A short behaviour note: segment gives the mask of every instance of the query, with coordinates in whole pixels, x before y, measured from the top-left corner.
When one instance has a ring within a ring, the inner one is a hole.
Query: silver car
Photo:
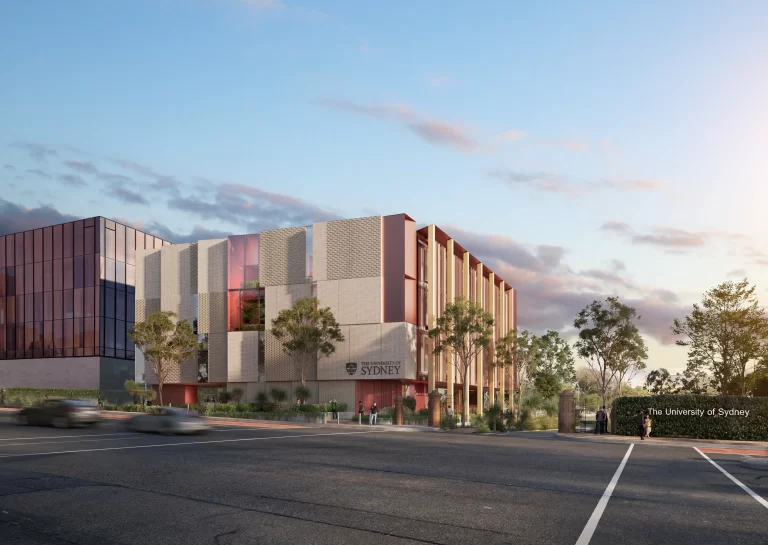
[[[161,433],[170,435],[173,434],[201,434],[210,430],[211,426],[201,417],[184,409],[168,408],[159,408],[157,412],[149,414],[142,414],[132,417],[126,424],[127,428],[132,431]]]

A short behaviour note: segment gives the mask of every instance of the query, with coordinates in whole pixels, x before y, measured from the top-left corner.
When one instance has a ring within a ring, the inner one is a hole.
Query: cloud
[[[4,169],[12,171],[15,171],[16,169],[13,165],[7,164],[5,164],[4,167]]]
[[[625,263],[621,260],[617,259],[613,259],[611,262],[612,267],[614,271],[626,271],[627,268]]]
[[[665,249],[667,254],[681,254],[693,249],[697,249],[712,245],[723,240],[727,242],[744,239],[745,235],[738,233],[732,233],[720,231],[688,231],[680,228],[663,226],[651,228],[650,232],[642,233],[636,232],[629,224],[622,222],[611,221],[601,224],[600,230],[614,233],[626,238],[634,244],[653,246]],[[748,246],[744,249],[755,253],[754,249]]]
[[[149,205],[149,200],[141,194],[118,183],[116,183],[111,185],[108,192],[112,197],[121,202],[128,204],[134,204]]]
[[[225,238],[235,233],[231,231],[213,230],[200,225],[194,225],[192,231],[186,234],[179,233],[156,221],[149,222],[133,221],[123,218],[115,218],[116,221],[132,227],[175,244],[181,244],[203,240],[220,239]]]
[[[590,147],[589,143],[587,141],[579,139],[564,139],[562,143],[563,148],[569,151],[580,152],[584,152],[589,151]]]
[[[581,182],[571,182],[561,175],[549,172],[537,171],[523,171],[498,169],[490,173],[491,177],[503,182],[509,188],[514,190],[520,187],[531,187],[542,192],[564,194],[571,197],[580,197],[604,190],[626,192],[657,190],[662,187],[662,183],[651,180],[627,180],[605,179]]]
[[[66,166],[70,168],[86,174],[99,174],[100,172],[98,168],[90,162],[83,162],[71,160],[67,160],[63,162]]]
[[[747,272],[745,269],[741,268],[737,268],[737,269],[730,270],[727,274],[728,278],[729,277],[743,278],[747,276]]]
[[[36,175],[37,176],[46,179],[52,179],[52,176],[46,172],[39,169],[28,169],[27,173]]]
[[[64,174],[59,176],[59,180],[67,185],[75,187],[80,186],[86,186],[87,184],[83,178],[77,175],[68,174]]]
[[[621,301],[637,309],[642,318],[637,324],[644,334],[651,336],[663,344],[672,344],[674,340],[669,329],[674,319],[683,317],[689,309],[680,302],[676,295],[666,290],[640,286],[624,275],[620,275],[615,272],[593,269],[576,272],[563,259],[568,252],[560,246],[528,246],[506,236],[479,234],[453,227],[446,227],[445,231],[517,290],[519,327],[539,333],[552,329],[568,333],[573,331],[572,324],[577,313],[594,300],[603,300],[610,296],[619,296]]]
[[[129,170],[141,176],[154,180],[150,187],[155,190],[162,191],[175,195],[180,194],[180,183],[175,177],[159,173],[149,167],[133,161],[121,159],[110,159],[110,161],[124,169]]]
[[[78,219],[77,217],[61,213],[53,207],[49,205],[41,205],[36,208],[26,208],[0,198],[0,235],[9,234],[38,228],[71,221]]]
[[[315,222],[339,219],[337,215],[297,198],[278,193],[264,191],[247,185],[230,183],[223,183],[211,186],[207,191],[212,192],[212,201],[198,197],[171,197],[167,203],[167,207],[196,215],[205,220],[218,220],[231,224],[246,226],[251,233],[267,229],[274,229],[288,226],[309,225]]]
[[[386,106],[375,106],[363,105],[347,101],[326,99],[318,102],[322,105],[354,114],[397,123],[431,144],[450,147],[462,153],[472,153],[480,150],[482,146],[465,127],[439,120],[428,118],[413,111],[411,107],[406,104],[401,104]]]
[[[38,143],[24,142],[15,142],[10,145],[12,147],[24,150],[28,153],[29,157],[38,162],[42,162],[49,156],[56,156],[57,154],[56,150],[47,147]]]

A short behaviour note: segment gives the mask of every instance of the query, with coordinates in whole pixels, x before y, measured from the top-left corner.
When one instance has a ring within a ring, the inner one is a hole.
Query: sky
[[[0,234],[96,215],[119,219],[178,242],[349,217],[406,212],[420,224],[436,223],[517,289],[519,327],[541,333],[551,328],[571,338],[575,313],[593,300],[614,296],[638,309],[640,328],[649,346],[648,367],[682,371],[687,349],[675,345],[669,329],[674,318],[683,318],[706,290],[724,281],[748,278],[767,301],[768,244],[761,206],[768,194],[768,3],[694,1],[629,3],[401,1],[384,2],[244,0],[99,0],[37,1],[6,0],[0,8]]]

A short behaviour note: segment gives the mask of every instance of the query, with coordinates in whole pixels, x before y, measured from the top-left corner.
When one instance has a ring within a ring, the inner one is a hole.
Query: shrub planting
[[[637,435],[635,417],[640,410],[649,415],[652,421],[652,437],[679,437],[709,439],[764,441],[768,440],[768,398],[761,397],[688,395],[659,395],[653,396],[616,398],[611,415],[616,419],[616,434],[621,435]]]
[[[97,400],[100,405],[103,401],[103,396],[99,390],[50,389],[36,388],[4,388],[2,397],[4,406],[21,407],[26,407],[35,405],[40,402],[51,399]]]

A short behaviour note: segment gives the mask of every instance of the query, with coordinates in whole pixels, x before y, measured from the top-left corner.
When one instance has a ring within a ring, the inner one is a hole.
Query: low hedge
[[[6,406],[21,407],[25,407],[32,406],[47,399],[66,399],[89,400],[96,400],[103,403],[103,394],[98,390],[55,389],[33,388],[3,388],[0,392],[0,397],[2,397],[2,404]]]
[[[616,435],[638,435],[635,417],[640,410],[649,415],[652,422],[651,437],[675,437],[754,441],[768,441],[768,398],[760,397],[686,395],[659,395],[639,397],[622,397],[615,400],[612,413],[616,421]],[[742,415],[728,414],[724,411],[742,411]],[[679,411],[696,411],[696,414],[679,414]]]

